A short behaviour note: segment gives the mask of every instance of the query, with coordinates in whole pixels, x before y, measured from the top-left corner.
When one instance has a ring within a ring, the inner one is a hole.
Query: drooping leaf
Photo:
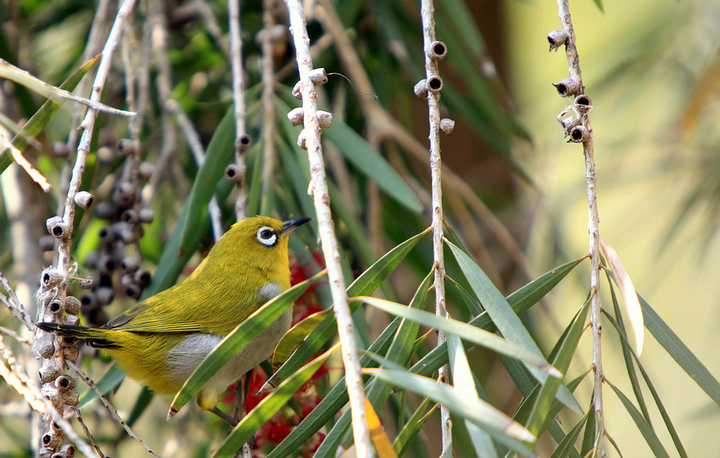
[[[176,395],[170,407],[169,418],[178,412],[205,384],[223,366],[235,355],[289,308],[312,284],[326,274],[326,271],[322,271],[312,277],[296,285],[269,301],[240,324],[221,341],[208,355],[193,372]]]
[[[695,381],[708,395],[720,407],[720,384],[717,380],[692,352],[642,297],[638,295],[642,308],[646,327],[669,354]]]
[[[519,345],[538,356],[544,359],[539,348],[522,322],[506,300],[480,268],[473,262],[471,258],[459,248],[448,241],[447,243],[475,294],[501,333],[506,339]],[[566,387],[561,386],[556,395],[569,409],[581,413],[582,409]],[[527,365],[528,369],[537,380],[544,384],[548,374],[532,365]]]
[[[383,369],[364,369],[363,372],[398,387],[412,391],[421,396],[427,397],[443,405],[456,414],[469,420],[490,433],[498,440],[502,440],[504,444],[511,446],[514,450],[525,456],[531,457],[536,456],[519,441],[535,441],[535,437],[522,426],[508,417],[503,413],[485,402],[467,398],[463,393],[451,386],[440,383],[432,379],[403,371],[395,371]]]
[[[195,236],[198,230],[198,225],[202,222],[207,211],[207,207],[213,195],[226,167],[234,153],[235,129],[234,111],[230,107],[216,129],[207,148],[204,161],[198,169],[188,201],[182,232],[179,250],[180,255],[193,250],[191,241]]]
[[[386,279],[409,252],[430,229],[426,230],[410,238],[392,249],[360,275],[347,289],[348,296],[352,296],[364,294],[371,294]],[[292,373],[320,349],[336,332],[336,323],[333,315],[325,318],[302,342],[283,365],[282,365],[265,384],[274,386]],[[352,314],[362,305],[358,302],[349,304]]]
[[[212,458],[221,458],[234,456],[244,443],[251,439],[254,434],[279,410],[283,407],[323,364],[333,352],[340,348],[339,343],[304,366],[278,386],[271,394],[267,396],[238,423],[212,456]]]
[[[640,412],[621,390],[607,380],[606,382],[614,391],[628,412],[646,441],[653,453],[658,458],[670,458],[667,452],[664,448],[653,428],[645,419]]]
[[[17,134],[13,139],[11,143],[21,151],[27,147],[28,143],[24,136],[34,137],[38,135],[49,121],[57,112],[61,106],[64,100],[55,101],[52,99],[48,99],[23,127],[22,133],[26,135]],[[82,78],[95,64],[99,60],[100,54],[91,59],[68,77],[59,87],[64,90],[72,91],[82,79]],[[4,149],[0,155],[0,173],[2,173],[13,160],[9,149]]]
[[[546,362],[544,358],[494,334],[460,321],[438,316],[432,313],[414,309],[389,301],[379,298],[358,296],[349,299],[361,301],[392,314],[415,321],[429,327],[453,334],[502,354],[524,361],[555,377],[563,377],[558,371]]]

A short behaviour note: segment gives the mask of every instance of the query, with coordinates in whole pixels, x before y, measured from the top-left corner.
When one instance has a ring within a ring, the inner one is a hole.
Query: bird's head
[[[278,270],[284,273],[289,270],[288,261],[288,241],[289,235],[294,229],[310,220],[312,218],[300,218],[283,221],[268,217],[260,216],[244,219],[234,224],[213,247],[205,259],[190,278],[199,276],[203,271],[219,269],[216,274],[224,271],[230,276],[245,268],[255,268],[268,273]]]

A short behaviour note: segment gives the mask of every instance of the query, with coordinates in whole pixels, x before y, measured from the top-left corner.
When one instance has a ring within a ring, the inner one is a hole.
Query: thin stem
[[[445,267],[444,263],[443,240],[444,233],[443,220],[441,166],[442,166],[439,136],[440,114],[440,91],[429,91],[427,99],[428,103],[430,155],[431,185],[432,224],[433,232],[433,256],[435,272],[434,281],[435,303],[435,311],[437,316],[446,316],[445,299]],[[423,0],[421,4],[421,11],[425,57],[426,82],[439,77],[438,61],[431,59],[428,51],[435,40],[434,19],[434,6],[432,0]],[[451,442],[451,430],[450,413],[447,407],[440,405],[442,445],[443,451]],[[440,380],[447,383],[448,375],[448,365],[443,365],[438,371]],[[438,331],[437,345],[443,344],[446,339],[444,332]]]
[[[594,156],[594,142],[591,125],[589,120],[585,114],[582,118],[582,123],[588,133],[587,137],[583,141],[583,148],[585,159],[587,194],[589,209],[588,223],[589,241],[589,250],[591,258],[590,289],[591,310],[590,315],[593,343],[593,362],[594,376],[593,407],[595,415],[595,456],[606,457],[602,385],[604,381],[601,340],[602,330],[601,318],[602,314],[602,306],[599,293],[600,270],[599,239],[599,217],[597,204],[596,183],[596,174]],[[562,29],[567,36],[565,44],[570,76],[578,82],[578,94],[584,94],[585,90],[582,80],[582,72],[580,68],[575,36],[569,9],[569,0],[558,0],[558,15],[562,24]]]
[[[263,146],[262,191],[261,211],[267,215],[272,189],[271,179],[275,160],[274,135],[275,131],[274,92],[275,79],[274,74],[274,65],[272,29],[276,22],[272,12],[273,6],[273,0],[264,0],[263,5],[262,57],[262,82],[263,86],[262,95],[263,118],[262,129]]]
[[[85,117],[80,126],[83,132],[78,145],[76,161],[72,173],[67,195],[63,217],[63,223],[72,228],[75,212],[75,206],[74,199],[80,187],[93,132],[94,123],[98,112],[92,107],[87,112]],[[99,67],[92,88],[90,100],[99,102],[109,72],[113,54],[117,46],[124,22],[134,7],[135,0],[124,0],[119,9],[107,40],[103,49]],[[70,237],[66,237],[60,242],[59,249],[58,270],[64,278],[67,278],[71,257],[70,251],[71,241]]]
[[[246,169],[243,142],[246,137],[244,87],[242,61],[242,45],[240,25],[240,11],[239,0],[228,0],[230,39],[230,53],[235,123],[235,161],[238,168],[237,195],[235,207],[237,220],[245,219],[247,196],[245,178]]]
[[[92,380],[76,365],[72,361],[67,361],[67,365],[97,394],[100,400],[114,419],[118,422],[128,435],[134,439],[151,454],[159,457],[160,456],[151,449],[134,433],[130,427],[120,416],[116,409],[112,406]]]
[[[163,3],[157,0],[149,2],[153,27],[152,33],[154,54],[158,64],[158,75],[157,80],[161,104],[166,112],[174,116],[181,129],[179,130],[184,134],[189,148],[198,166],[201,166],[205,158],[205,152],[200,137],[190,119],[177,102],[172,97],[172,84],[171,67],[167,49],[167,26],[164,13],[162,9]],[[223,234],[220,207],[214,195],[208,205],[208,211],[215,241],[219,240]]]
[[[295,47],[299,73],[304,115],[304,128],[301,134],[305,137],[311,175],[312,192],[318,219],[318,227],[327,268],[330,287],[342,350],[342,354],[346,376],[346,383],[351,409],[356,456],[363,458],[370,458],[373,454],[365,411],[365,393],[360,368],[357,345],[354,336],[353,327],[340,260],[340,255],[330,208],[330,201],[320,139],[321,131],[317,117],[317,94],[309,73],[313,70],[308,36],[302,6],[299,0],[286,0]]]

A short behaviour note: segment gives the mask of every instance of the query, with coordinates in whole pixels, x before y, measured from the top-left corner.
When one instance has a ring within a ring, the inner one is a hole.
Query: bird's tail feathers
[[[117,344],[112,342],[106,338],[106,332],[97,328],[89,328],[80,326],[45,322],[35,324],[37,327],[46,332],[51,332],[64,337],[73,337],[81,339],[85,339],[87,344],[96,348],[118,348]]]

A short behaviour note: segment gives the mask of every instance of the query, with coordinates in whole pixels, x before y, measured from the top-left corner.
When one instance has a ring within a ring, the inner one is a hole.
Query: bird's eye
[[[277,235],[271,227],[266,226],[261,228],[257,231],[256,238],[262,245],[270,247],[275,245],[277,242]]]

